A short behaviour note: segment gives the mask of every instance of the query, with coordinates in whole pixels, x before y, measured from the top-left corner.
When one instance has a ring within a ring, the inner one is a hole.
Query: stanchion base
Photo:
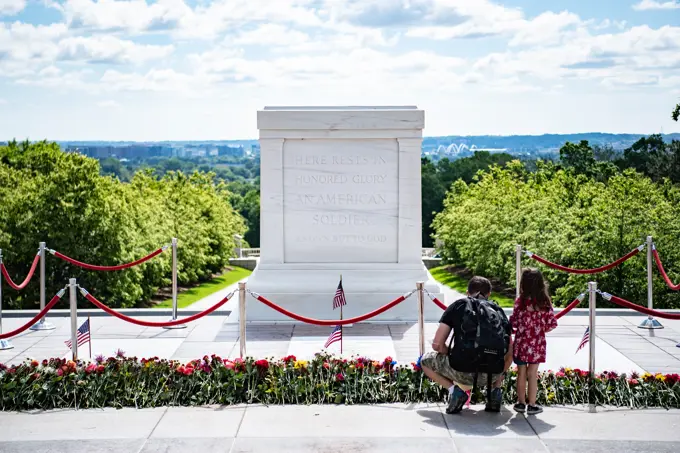
[[[0,340],[0,350],[4,350],[13,349],[14,347],[10,341],[8,340]]]
[[[170,330],[174,330],[183,329],[187,328],[187,326],[183,324],[179,324],[179,325],[168,326],[164,326],[163,329]],[[174,319],[171,319],[171,321],[174,321]]]
[[[35,331],[42,331],[53,330],[57,327],[53,324],[48,322],[39,322],[30,327],[30,330]]]
[[[647,329],[663,329],[664,327],[659,321],[653,318],[646,318],[638,327],[638,328]]]

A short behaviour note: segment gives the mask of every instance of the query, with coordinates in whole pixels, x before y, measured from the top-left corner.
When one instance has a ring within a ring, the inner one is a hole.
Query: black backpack
[[[505,366],[505,355],[509,349],[511,328],[507,317],[502,309],[493,301],[468,297],[459,301],[460,305],[460,325],[454,327],[454,331],[449,346],[449,362],[454,371],[474,373],[474,382],[472,395],[475,395],[477,388],[478,373],[486,373],[488,377],[487,388],[487,401],[489,401],[492,383],[492,375],[503,373]]]

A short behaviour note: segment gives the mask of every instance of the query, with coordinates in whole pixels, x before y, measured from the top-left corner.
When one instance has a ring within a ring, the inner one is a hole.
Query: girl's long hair
[[[532,305],[538,309],[546,311],[550,309],[552,305],[547,286],[542,274],[539,270],[532,268],[528,268],[523,270],[520,283],[520,299],[523,306]]]

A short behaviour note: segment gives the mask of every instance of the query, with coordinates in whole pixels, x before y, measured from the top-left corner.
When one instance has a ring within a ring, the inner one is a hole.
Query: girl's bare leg
[[[537,384],[538,372],[539,364],[529,364],[527,372],[528,376],[528,404],[532,406],[536,406],[537,388]]]
[[[527,377],[527,365],[518,365],[517,382],[517,395],[519,403],[526,404]]]

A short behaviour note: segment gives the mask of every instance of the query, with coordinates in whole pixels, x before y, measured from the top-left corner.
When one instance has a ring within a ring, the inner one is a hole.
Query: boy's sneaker
[[[527,414],[530,415],[535,415],[539,414],[543,412],[543,408],[541,406],[537,405],[534,406],[530,405],[528,406],[527,407]]]
[[[487,403],[485,409],[486,412],[501,412],[502,396],[502,391],[499,387],[492,390],[490,399]]]
[[[461,388],[456,385],[452,393],[450,393],[449,398],[448,406],[446,410],[446,414],[456,414],[460,412],[467,401],[468,397],[467,393],[462,390]]]
[[[516,403],[514,406],[514,410],[519,413],[525,413],[526,411],[526,405],[522,403]]]

